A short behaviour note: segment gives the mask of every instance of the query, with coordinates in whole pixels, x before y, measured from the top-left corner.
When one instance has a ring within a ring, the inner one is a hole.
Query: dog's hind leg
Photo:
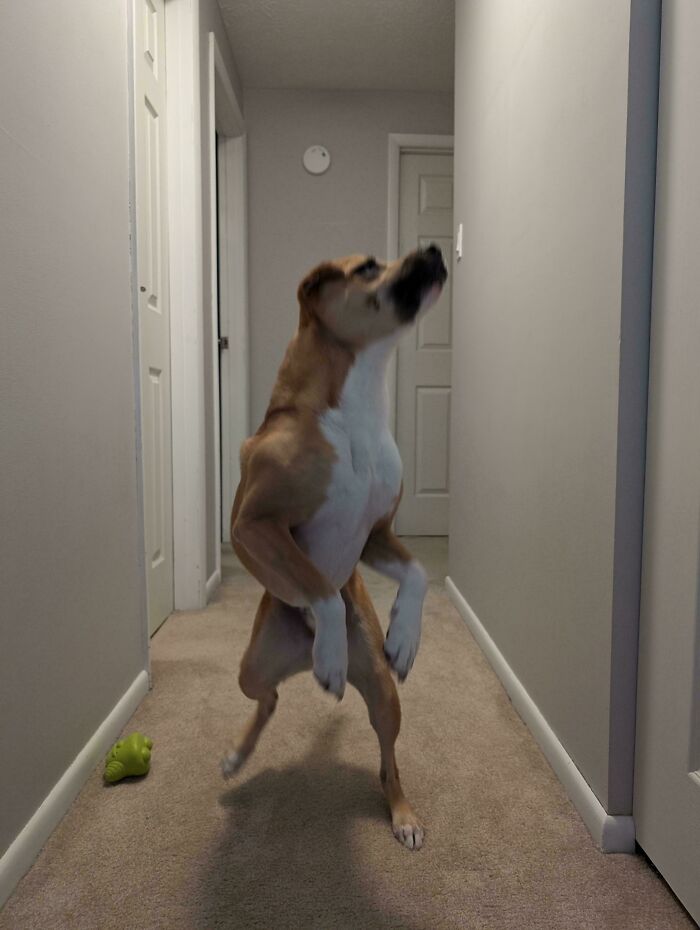
[[[242,659],[239,676],[239,683],[244,695],[257,702],[257,707],[241,734],[234,749],[221,760],[221,769],[225,779],[237,773],[256,746],[259,736],[274,712],[278,700],[277,685],[298,672],[311,668],[313,636],[300,609],[288,606],[265,592],[257,611],[250,642]]]
[[[383,650],[384,636],[369,595],[359,574],[355,572],[342,592],[348,608],[347,622],[349,663],[348,668],[348,680],[361,694],[367,705],[370,721],[378,737],[381,755],[380,772],[381,783],[390,808],[394,835],[404,845],[411,849],[420,849],[424,839],[424,828],[404,794],[400,782],[394,747],[400,729],[401,711],[397,689]]]

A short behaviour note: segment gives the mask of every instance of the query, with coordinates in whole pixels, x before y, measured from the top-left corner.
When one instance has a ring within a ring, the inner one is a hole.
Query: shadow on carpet
[[[390,832],[389,812],[379,784],[378,775],[334,758],[343,728],[343,720],[332,720],[318,736],[302,762],[280,769],[267,769],[232,787],[220,799],[229,814],[228,827],[200,877],[199,924],[206,927],[285,928],[368,928],[388,930],[397,926],[395,913],[384,913],[363,887],[363,876],[355,858],[362,853],[353,848],[352,827],[358,820],[373,821],[373,829]],[[411,925],[402,918],[401,926],[409,929]],[[406,855],[421,855],[407,850]]]

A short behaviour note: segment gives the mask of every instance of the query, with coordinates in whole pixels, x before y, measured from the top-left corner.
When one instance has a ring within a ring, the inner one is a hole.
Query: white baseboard
[[[9,897],[19,881],[32,865],[44,845],[69,808],[100,759],[105,756],[112,744],[147,692],[149,685],[147,672],[143,670],[138,674],[133,682],[67,769],[0,860],[0,909]]]
[[[449,597],[460,614],[509,695],[514,706],[529,729],[586,825],[593,839],[603,852],[635,852],[635,828],[632,816],[614,816],[608,814],[523,686],[476,615],[450,577],[446,577],[446,587]]]
[[[217,568],[213,573],[206,583],[206,602],[208,603],[221,583],[221,569]]]

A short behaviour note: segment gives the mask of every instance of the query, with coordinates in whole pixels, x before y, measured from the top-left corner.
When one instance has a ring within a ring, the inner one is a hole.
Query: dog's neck
[[[349,411],[359,409],[362,404],[371,411],[375,422],[388,423],[388,389],[386,383],[386,369],[391,352],[400,334],[394,333],[361,349],[354,349],[342,343],[316,322],[300,327],[287,349],[266,414],[266,419],[278,412],[293,409],[308,409],[320,414],[325,410],[343,406]]]
[[[343,415],[351,420],[360,420],[364,423],[371,422],[376,429],[388,425],[389,415],[389,397],[387,379],[387,367],[391,353],[396,344],[397,334],[391,334],[357,352],[353,364],[347,374],[340,396],[338,405]]]

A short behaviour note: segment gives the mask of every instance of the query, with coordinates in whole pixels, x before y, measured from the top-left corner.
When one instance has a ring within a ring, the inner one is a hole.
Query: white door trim
[[[387,225],[387,260],[392,261],[398,257],[399,239],[399,200],[400,158],[402,151],[418,151],[422,152],[439,151],[454,151],[454,136],[439,134],[399,134],[389,133],[388,138],[388,202]],[[394,351],[388,365],[387,376],[389,391],[390,427],[395,436],[397,395],[397,362],[396,351]]]
[[[206,556],[204,386],[202,214],[200,81],[199,76],[199,0],[167,0],[166,56],[169,65],[167,73],[168,105],[168,175],[171,210],[169,224],[170,274],[173,482],[174,609],[192,609],[204,606],[206,599]]]
[[[215,35],[212,31],[209,35],[209,89],[208,94],[210,137],[210,214],[212,320],[212,382],[209,388],[213,397],[216,471],[215,491],[217,560],[215,573],[206,585],[209,597],[221,579],[220,543],[229,534],[221,511],[230,512],[239,470],[238,451],[248,432],[248,380],[246,147],[245,126],[241,107]],[[219,313],[222,333],[229,338],[229,348],[220,355],[218,343]],[[217,132],[219,136],[218,201],[217,205]],[[217,274],[219,253],[225,257]],[[220,386],[224,416],[220,418]]]
[[[233,83],[214,33],[209,32],[209,103],[211,120],[210,125],[215,125],[217,130],[224,136],[238,136],[244,134],[245,128],[241,105],[236,95]]]
[[[202,608],[217,585],[220,574],[219,559],[213,576],[207,579],[206,463],[205,404],[215,403],[215,431],[218,441],[218,344],[213,355],[216,384],[206,383],[204,356],[204,313],[216,313],[216,280],[213,284],[213,307],[203,308],[203,236],[216,236],[215,215],[213,229],[203,230],[202,189],[200,46],[199,0],[167,0],[168,116],[168,176],[171,207],[169,226],[170,264],[173,485],[174,606],[177,610]],[[209,78],[206,101],[224,133],[233,133],[231,198],[237,208],[231,220],[232,236],[230,275],[237,274],[236,287],[228,288],[236,314],[246,314],[245,211],[238,206],[245,203],[245,140],[241,106],[214,35],[209,35],[208,66]],[[241,428],[247,429],[247,375],[244,368],[246,388],[238,401],[246,406]],[[219,500],[222,489],[217,488],[217,553],[221,537]],[[247,357],[247,331],[244,320],[242,326]],[[210,143],[210,157],[215,158],[215,150]],[[215,187],[208,195],[216,200]],[[213,135],[217,123],[210,120]]]

